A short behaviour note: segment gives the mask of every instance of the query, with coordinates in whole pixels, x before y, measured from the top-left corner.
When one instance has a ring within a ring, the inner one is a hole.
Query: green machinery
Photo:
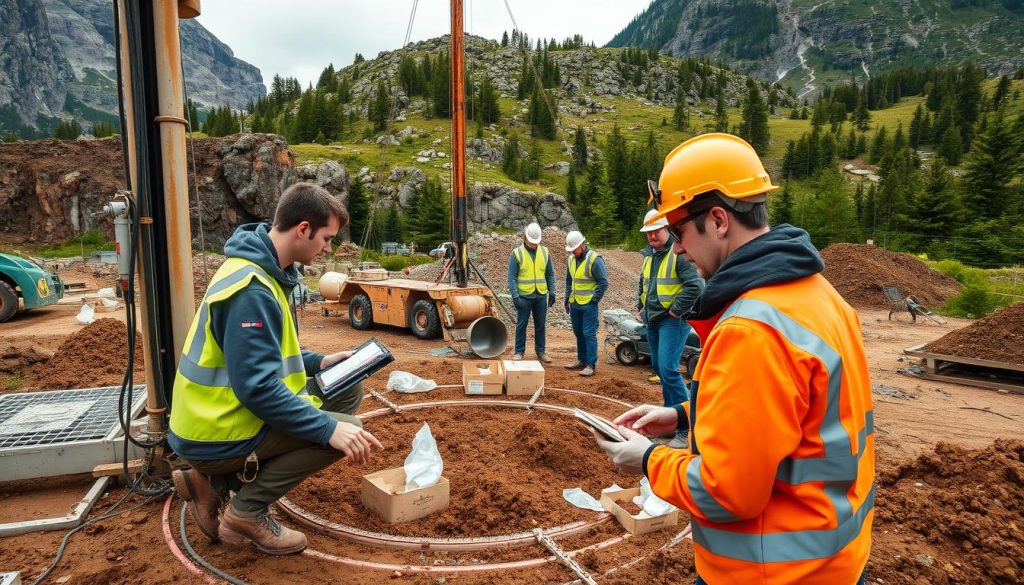
[[[20,309],[38,308],[56,303],[64,296],[64,285],[58,276],[21,257],[0,253],[0,323],[6,322]]]

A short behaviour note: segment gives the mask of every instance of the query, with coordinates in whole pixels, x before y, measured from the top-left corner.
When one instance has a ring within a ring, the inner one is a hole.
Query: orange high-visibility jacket
[[[725,308],[707,339],[694,377],[691,402],[684,405],[691,425],[691,447],[688,451],[656,446],[645,456],[645,470],[655,494],[691,513],[697,572],[711,585],[746,584],[853,585],[861,575],[868,560],[875,491],[873,417],[867,363],[857,314],[819,273],[788,282],[748,290]]]

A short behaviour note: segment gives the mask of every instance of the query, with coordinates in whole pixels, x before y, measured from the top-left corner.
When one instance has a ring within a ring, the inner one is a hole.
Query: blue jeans
[[[681,319],[666,316],[648,327],[648,340],[651,351],[651,361],[654,369],[660,377],[664,406],[673,406],[688,400],[688,389],[679,370],[680,360],[683,352],[685,341],[691,329],[690,325]]]
[[[855,585],[868,585],[866,569],[858,580]],[[698,574],[694,583],[694,585],[708,585],[708,583],[701,578],[699,574]]]
[[[570,315],[573,332],[577,340],[577,360],[586,365],[596,368],[597,352],[598,307],[597,303],[591,302],[583,305],[570,304]]]
[[[538,355],[544,354],[546,349],[546,317],[548,306],[548,295],[539,295],[535,298],[520,297],[514,301],[517,313],[515,332],[515,354],[525,354],[527,329],[531,313],[534,321],[534,348]]]

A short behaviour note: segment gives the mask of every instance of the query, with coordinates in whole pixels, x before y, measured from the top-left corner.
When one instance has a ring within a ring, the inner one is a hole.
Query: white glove
[[[643,475],[643,459],[644,455],[653,443],[646,437],[626,427],[619,426],[618,431],[627,440],[623,442],[618,442],[606,440],[595,431],[592,432],[599,446],[605,451],[612,463],[624,472],[634,475]]]

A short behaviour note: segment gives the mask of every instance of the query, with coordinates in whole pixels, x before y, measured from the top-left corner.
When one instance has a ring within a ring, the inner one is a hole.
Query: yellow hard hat
[[[659,217],[667,217],[672,211],[681,210],[694,201],[697,196],[716,190],[724,196],[723,201],[731,206],[740,202],[757,203],[765,200],[764,194],[779,188],[771,180],[756,152],[750,144],[736,136],[723,133],[710,133],[697,136],[682,143],[666,156],[659,182],[647,181],[651,200],[657,207]]]

